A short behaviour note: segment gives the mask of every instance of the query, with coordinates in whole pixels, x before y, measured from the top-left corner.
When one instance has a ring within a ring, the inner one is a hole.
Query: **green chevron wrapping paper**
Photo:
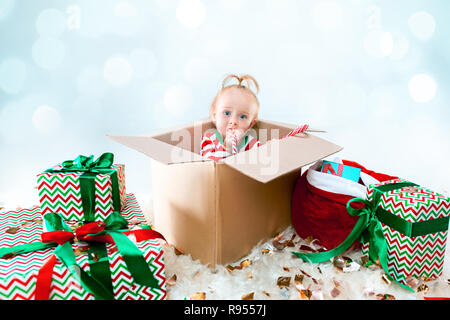
[[[159,285],[159,290],[135,284],[132,277],[114,244],[107,244],[108,257],[111,273],[114,295],[117,300],[161,300],[166,299],[166,289],[165,268],[162,249],[160,241],[155,239],[136,242],[136,244],[143,254]],[[54,248],[50,248],[10,257],[0,257],[0,300],[30,300],[34,299],[37,275],[40,268],[53,253]],[[16,211],[2,212],[0,216],[0,247],[8,247],[40,241],[43,228],[42,212],[38,206],[30,209],[24,209]],[[50,289],[50,300],[93,300],[94,296],[86,291],[58,259],[53,271]],[[139,229],[140,225],[147,223],[133,194],[127,194],[127,206],[120,212],[129,223],[131,229]],[[85,271],[89,272],[89,266],[86,243],[79,241],[72,244],[78,265]],[[65,223],[74,229],[81,223],[77,221],[68,221]]]
[[[59,213],[64,219],[81,221],[85,220],[84,216],[82,198],[80,184],[80,177],[84,172],[72,173],[55,173],[45,172],[37,175],[37,185],[42,213],[55,212]],[[112,183],[110,175],[106,174],[97,174],[95,178],[95,198],[94,221],[104,221],[113,211]],[[118,180],[118,186],[120,197],[120,202],[121,210],[125,207],[126,203],[125,168],[123,164],[113,164],[111,168],[117,172]],[[61,170],[62,166],[57,165],[51,169]]]
[[[399,231],[381,223],[387,243],[388,267],[389,275],[399,282],[406,285],[407,281],[410,277],[434,279],[442,275],[448,230],[448,220],[447,222],[447,230],[439,232],[430,233],[418,236],[407,236]],[[448,217],[450,214],[450,199],[431,190],[418,186],[413,187],[409,186],[385,192],[382,195],[379,202],[379,206],[398,217],[412,223],[428,221],[435,219]],[[370,185],[367,189],[367,197],[370,202],[374,197],[374,187],[395,183],[403,183],[408,181],[400,179],[395,179],[378,184]],[[369,248],[369,243],[364,243],[362,247],[362,253],[368,256]]]

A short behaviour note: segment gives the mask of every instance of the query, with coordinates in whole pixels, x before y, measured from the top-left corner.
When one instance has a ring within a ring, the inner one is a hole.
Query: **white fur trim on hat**
[[[323,173],[319,171],[322,165],[322,160],[319,160],[312,166],[308,169],[306,178],[308,182],[313,186],[317,188],[328,192],[346,195],[366,199],[366,187],[370,184],[379,183],[379,181],[371,176],[361,171],[360,177],[364,185],[358,183],[345,178],[334,175]],[[336,158],[332,162],[342,163],[341,159]]]

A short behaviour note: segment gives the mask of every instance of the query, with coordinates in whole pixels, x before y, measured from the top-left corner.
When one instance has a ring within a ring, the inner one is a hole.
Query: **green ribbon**
[[[92,275],[90,275],[86,272],[77,264],[75,256],[70,242],[65,242],[64,244],[60,245],[54,250],[54,254],[56,255],[59,260],[61,260],[71,273],[74,278],[78,280],[84,289],[90,293],[93,294],[96,300],[115,300],[114,294],[111,290],[112,286],[110,287],[105,287],[103,282],[99,280]],[[109,270],[109,264],[108,267]]]
[[[95,179],[97,174],[109,174],[111,178],[112,188],[113,210],[120,213],[120,195],[118,181],[117,170],[111,169],[114,159],[114,155],[111,153],[104,153],[99,158],[94,161],[94,156],[92,155],[88,157],[80,155],[74,160],[66,160],[61,164],[62,168],[60,169],[55,169],[51,168],[46,170],[47,173],[58,173],[83,172],[80,178],[80,188],[83,211],[85,221],[94,221],[95,205]]]
[[[340,245],[333,249],[327,251],[314,253],[309,253],[291,252],[296,256],[306,261],[314,263],[325,262],[341,254],[346,250],[358,239],[363,243],[369,242],[369,259],[372,263],[378,260],[381,266],[391,280],[393,278],[389,275],[387,261],[387,246],[381,222],[409,237],[419,236],[431,233],[444,231],[448,229],[449,217],[439,218],[431,220],[413,223],[405,220],[397,216],[378,206],[382,193],[409,186],[418,186],[414,183],[406,182],[404,183],[397,183],[378,186],[373,189],[373,199],[371,202],[361,198],[354,198],[347,202],[347,210],[350,215],[359,217],[352,231]],[[365,204],[362,208],[354,208],[350,205],[354,202]],[[397,284],[406,289],[415,292],[410,287],[400,283],[394,279]]]
[[[93,278],[98,280],[107,290],[109,292],[113,293],[113,288],[111,278],[111,272],[109,264],[108,255],[105,243],[90,242],[89,246],[88,257],[89,266],[90,272]]]

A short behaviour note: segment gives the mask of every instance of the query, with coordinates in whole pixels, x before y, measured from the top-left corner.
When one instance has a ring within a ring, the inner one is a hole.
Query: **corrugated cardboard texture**
[[[265,183],[274,179],[279,176],[298,168],[307,165],[341,150],[343,148],[330,142],[310,134],[304,134],[297,136],[289,137],[279,140],[271,140],[257,148],[226,158],[223,162],[244,174],[258,181]]]
[[[291,222],[291,197],[295,182],[300,174],[300,170],[296,170],[264,184],[243,175],[238,171],[223,164],[218,164],[216,168],[218,186],[216,195],[217,199],[217,245],[218,249],[217,264],[224,264],[232,263],[248,254],[259,241],[269,239],[289,226]]]
[[[205,264],[214,262],[216,255],[215,245],[216,241],[216,233],[215,226],[216,222],[215,207],[215,177],[214,162],[203,162],[167,165],[151,160],[154,221],[155,229],[163,234],[169,244],[175,245],[179,250],[192,255],[193,259],[198,259]]]
[[[209,120],[207,121],[197,121],[190,125],[178,128],[175,130],[156,135],[153,135],[153,138],[173,146],[177,146],[186,150],[192,152],[196,154],[200,154],[202,135],[208,130],[215,130],[214,124]]]
[[[162,163],[168,164],[177,163],[183,163],[197,161],[203,161],[204,159],[198,154],[193,153],[177,145],[172,145],[149,136],[107,136],[111,139],[138,151]]]
[[[276,139],[288,134],[291,130],[295,129],[295,125],[277,122],[263,120],[259,120],[253,128],[254,130],[253,134],[257,133],[256,134],[257,139],[259,140],[261,144],[265,144],[269,140]],[[259,134],[261,131],[261,129],[266,129],[268,134]],[[274,128],[276,130],[270,130]]]

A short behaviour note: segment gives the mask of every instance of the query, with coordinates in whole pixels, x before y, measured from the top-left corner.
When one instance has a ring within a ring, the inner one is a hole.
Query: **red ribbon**
[[[45,232],[41,234],[41,240],[45,243],[53,242],[61,245],[68,241],[72,241],[75,237],[79,240],[88,241],[92,241],[108,243],[114,243],[113,238],[109,235],[92,235],[101,232],[105,230],[105,224],[102,222],[89,222],[77,228],[74,233],[63,230]],[[48,300],[50,296],[51,281],[54,267],[57,259],[54,253],[41,267],[38,273],[37,277],[35,295],[35,300]],[[135,237],[137,242],[154,239],[161,239],[166,241],[163,235],[158,232],[151,229],[139,229],[137,230],[128,230],[123,232],[126,236],[133,234]]]
[[[48,300],[50,296],[50,292],[53,269],[57,259],[55,254],[50,256],[50,257],[39,270],[37,277],[35,293],[35,300]]]
[[[60,230],[62,231],[57,230],[59,231],[53,231],[45,232],[41,234],[41,241],[45,243],[48,243],[53,242],[59,244],[57,245],[61,245],[68,241],[70,241],[74,239],[74,235],[72,232],[66,231]]]
[[[110,235],[90,235],[101,232],[105,230],[105,224],[102,222],[89,222],[77,228],[75,232],[77,239],[85,241],[92,241],[108,243],[115,243]]]

